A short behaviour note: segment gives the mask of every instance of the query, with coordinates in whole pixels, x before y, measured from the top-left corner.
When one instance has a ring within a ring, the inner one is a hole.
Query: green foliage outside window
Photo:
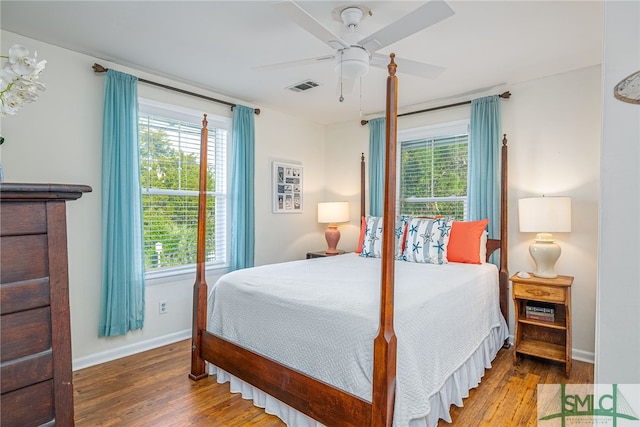
[[[197,138],[197,145],[192,144],[178,145],[172,141],[167,131],[149,125],[147,118],[141,118],[139,128],[141,185],[143,190],[142,200],[143,204],[144,242],[145,265],[147,270],[196,264],[199,173],[200,173],[199,152],[199,129],[180,129],[181,137],[187,132],[197,132],[191,139]],[[206,261],[212,261],[215,256],[215,198],[208,197],[207,208]],[[207,191],[215,191],[215,169],[209,157],[207,176]],[[213,150],[213,142],[210,138],[209,150]],[[192,152],[184,150],[189,148]]]
[[[467,191],[468,149],[467,136],[452,137],[402,142],[401,148],[400,181],[400,214],[419,216],[444,216],[459,220],[464,220]]]

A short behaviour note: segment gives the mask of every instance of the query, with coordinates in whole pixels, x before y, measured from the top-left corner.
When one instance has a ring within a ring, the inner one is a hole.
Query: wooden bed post
[[[500,292],[499,296],[501,309],[504,319],[508,322],[509,285],[508,262],[508,203],[507,199],[508,187],[508,151],[506,134],[503,135],[501,154],[501,202],[500,241],[500,252],[499,256],[500,260],[499,280]],[[508,338],[505,342],[508,343]]]
[[[394,61],[395,53],[390,53],[391,60],[388,66],[389,75],[387,79],[385,172],[384,220],[383,241],[381,258],[382,270],[380,310],[380,324],[378,334],[374,341],[373,376],[372,409],[371,426],[392,426],[395,394],[397,343],[393,325],[394,309],[395,241],[396,169],[397,109],[397,88],[396,65]]]
[[[191,370],[189,377],[193,380],[198,380],[207,377],[204,360],[201,356],[202,332],[206,327],[206,315],[207,297],[208,289],[206,281],[205,256],[206,238],[207,178],[207,150],[208,134],[206,114],[204,114],[201,133],[200,166],[197,241],[197,256],[196,279],[194,284],[193,307]]]

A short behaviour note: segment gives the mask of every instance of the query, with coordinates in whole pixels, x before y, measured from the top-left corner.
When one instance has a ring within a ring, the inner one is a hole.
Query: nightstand
[[[571,300],[571,286],[574,280],[574,276],[559,276],[553,279],[539,278],[530,273],[531,278],[521,278],[515,275],[510,278],[512,285],[512,294],[515,311],[515,334],[514,363],[517,363],[518,354],[524,354],[564,363],[566,378],[570,375],[572,361],[571,352],[571,318],[570,314]],[[537,311],[546,311],[546,315],[538,315]],[[527,305],[531,307],[527,316]],[[552,312],[554,317],[549,318]]]
[[[322,251],[307,252],[306,257],[306,259],[319,258],[330,256],[341,255],[347,253],[343,250],[339,250],[337,254],[332,255],[326,254],[325,250],[320,250]]]

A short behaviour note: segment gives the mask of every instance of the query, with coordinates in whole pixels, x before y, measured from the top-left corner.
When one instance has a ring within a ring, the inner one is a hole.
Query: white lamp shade
[[[349,222],[349,202],[325,202],[323,203],[318,203],[318,223],[328,223]]]
[[[519,218],[519,226],[520,232],[533,232],[537,233],[542,232],[550,233],[557,232],[571,232],[571,198],[567,197],[543,197],[539,198],[527,198],[518,200]]]

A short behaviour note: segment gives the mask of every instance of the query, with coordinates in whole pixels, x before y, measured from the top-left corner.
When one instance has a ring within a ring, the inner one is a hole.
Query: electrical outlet
[[[166,314],[168,310],[168,305],[167,301],[160,301],[159,304],[159,314]]]

